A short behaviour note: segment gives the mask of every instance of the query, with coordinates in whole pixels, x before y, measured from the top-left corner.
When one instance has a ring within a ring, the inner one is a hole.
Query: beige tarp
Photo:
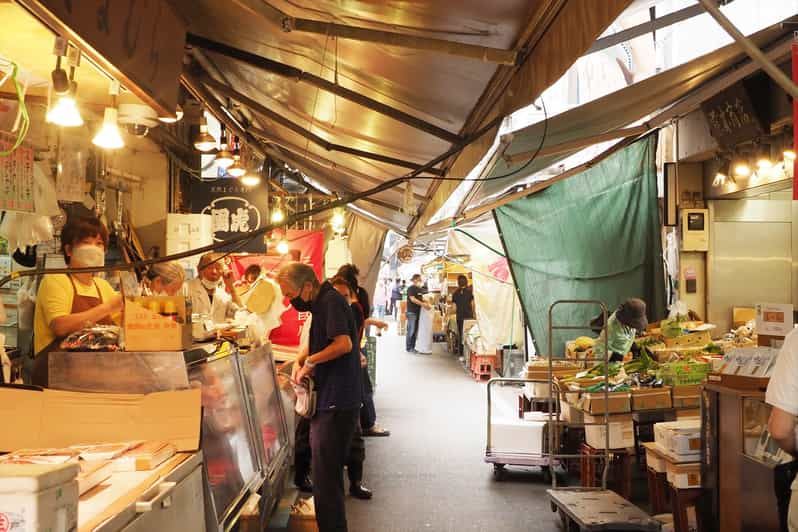
[[[472,272],[477,321],[482,336],[488,348],[505,344],[514,343],[521,347],[524,337],[521,307],[515,292],[515,287],[509,274],[505,258],[495,251],[502,252],[502,246],[493,218],[481,222],[470,224],[458,230],[450,230],[448,234],[447,253],[450,257],[466,254],[469,258],[465,264]]]

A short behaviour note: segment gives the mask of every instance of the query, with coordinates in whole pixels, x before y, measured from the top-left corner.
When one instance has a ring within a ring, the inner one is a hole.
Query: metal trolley
[[[506,474],[505,466],[534,467],[540,467],[543,473],[545,482],[550,482],[549,477],[554,477],[556,472],[554,468],[561,465],[559,461],[550,459],[551,451],[557,449],[559,445],[559,435],[555,434],[558,429],[557,424],[547,423],[542,438],[541,453],[530,453],[521,451],[493,450],[492,390],[495,385],[522,384],[535,383],[544,384],[548,381],[531,379],[513,378],[493,378],[488,381],[487,388],[487,442],[484,461],[493,464],[495,480],[502,480]],[[556,407],[556,403],[550,403],[550,407]],[[559,419],[559,411],[556,418]]]
[[[601,478],[601,486],[597,488],[558,488],[556,475],[552,475],[552,488],[547,492],[550,498],[552,511],[559,512],[565,530],[579,529],[584,531],[605,530],[659,530],[661,525],[644,512],[607,488],[607,478],[611,460],[608,404],[609,400],[609,359],[608,336],[606,332],[608,313],[606,306],[603,302],[595,300],[561,300],[553,303],[549,308],[548,343],[549,360],[550,400],[558,402],[560,395],[553,395],[559,388],[553,378],[553,332],[558,330],[583,331],[593,329],[588,325],[554,325],[554,310],[564,305],[578,305],[600,307],[603,319],[604,357],[600,359],[594,358],[580,360],[591,362],[604,363],[604,400],[605,404],[603,422],[579,423],[564,422],[559,419],[559,409],[549,408],[549,425],[553,427],[572,426],[604,426],[604,453],[586,455],[582,454],[566,454],[548,453],[551,468],[558,461],[571,458],[586,459],[600,459],[604,460]],[[555,430],[549,430],[549,449],[554,449],[555,439]]]

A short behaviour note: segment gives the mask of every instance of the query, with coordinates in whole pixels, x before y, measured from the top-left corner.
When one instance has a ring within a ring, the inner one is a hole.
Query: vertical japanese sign
[[[229,238],[254,231],[266,224],[268,212],[268,196],[264,188],[257,187],[252,189],[243,186],[236,180],[226,178],[195,183],[190,187],[191,209],[193,213],[210,215],[214,242],[219,242]],[[256,253],[266,253],[266,248],[263,237],[257,237],[235,250]]]

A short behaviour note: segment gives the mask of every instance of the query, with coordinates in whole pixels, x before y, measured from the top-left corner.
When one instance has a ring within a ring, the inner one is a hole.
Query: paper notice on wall
[[[88,150],[78,139],[64,137],[59,154],[56,175],[56,190],[58,199],[62,201],[83,202],[85,197],[85,181]]]
[[[756,305],[756,331],[758,335],[777,336],[785,337],[791,332],[794,326],[793,313],[793,305],[789,304],[775,304],[761,303]]]
[[[29,212],[34,212],[34,195],[33,150],[24,146],[20,146],[8,155],[0,158],[0,210],[5,210]],[[12,148],[15,138],[5,133],[0,132],[0,151],[7,151]]]

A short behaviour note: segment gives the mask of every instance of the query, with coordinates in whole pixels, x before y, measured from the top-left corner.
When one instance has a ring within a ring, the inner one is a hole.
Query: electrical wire
[[[532,163],[536,161],[541,151],[545,144],[548,133],[549,119],[544,100],[540,97],[541,106],[544,114],[543,129],[540,142],[530,159],[517,169],[498,176],[479,178],[455,177],[417,176],[408,176],[405,180],[423,180],[446,181],[469,182],[486,182],[504,179],[511,177],[520,173],[527,169]],[[457,151],[459,152],[467,146],[470,142]]]
[[[21,117],[22,121],[18,131],[16,139],[9,150],[0,150],[0,157],[6,157],[12,154],[22,143],[26,137],[30,126],[30,120],[27,108],[25,104],[24,88],[18,79],[18,74],[19,68],[17,63],[10,61],[11,69],[10,77],[13,82],[19,106],[18,117]],[[8,76],[3,76],[4,83]]]

